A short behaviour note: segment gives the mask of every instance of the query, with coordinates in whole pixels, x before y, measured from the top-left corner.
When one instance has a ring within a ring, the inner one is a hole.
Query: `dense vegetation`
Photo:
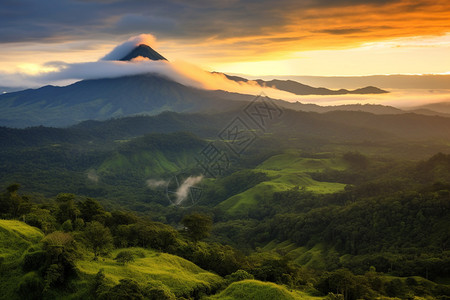
[[[181,208],[170,203],[165,187],[177,173],[198,174],[197,156],[209,142],[219,140],[214,135],[215,126],[206,129],[191,120],[217,117],[200,115],[187,116],[167,113],[151,119],[143,117],[80,125],[67,129],[36,128],[18,131],[3,129],[5,145],[1,150],[0,181],[4,188],[0,195],[0,286],[6,299],[200,299],[378,299],[446,299],[450,298],[450,217],[450,155],[437,152],[450,152],[446,140],[421,141],[412,139],[397,142],[392,136],[361,128],[346,135],[343,126],[324,136],[319,134],[331,128],[321,122],[310,136],[289,129],[287,123],[274,126],[277,134],[259,133],[258,139],[239,157],[233,155],[229,166],[218,178],[204,178],[199,185],[202,191],[192,206]],[[307,120],[296,120],[299,114],[285,115],[292,122],[305,124],[318,122],[322,116],[303,115]],[[166,122],[173,125],[149,132],[142,129],[150,123]],[[361,141],[369,132],[373,134],[373,142]],[[175,133],[181,127],[195,133]],[[219,127],[226,116],[216,118]],[[138,131],[136,122],[145,124]]]

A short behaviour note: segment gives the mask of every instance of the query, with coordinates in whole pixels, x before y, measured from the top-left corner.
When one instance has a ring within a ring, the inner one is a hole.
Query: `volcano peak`
[[[159,60],[166,60],[167,62],[167,59],[161,55],[149,46],[144,44],[139,44],[141,45],[136,46],[132,51],[122,58],[118,60],[123,61],[130,61],[135,58],[140,57],[148,58],[148,59],[156,61]]]

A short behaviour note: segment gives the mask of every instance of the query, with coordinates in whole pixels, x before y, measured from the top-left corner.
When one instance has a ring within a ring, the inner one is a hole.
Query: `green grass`
[[[322,182],[312,179],[308,173],[313,172],[322,172],[329,169],[340,170],[345,170],[347,166],[343,160],[335,158],[305,158],[295,151],[290,151],[283,154],[273,156],[268,159],[255,168],[254,171],[266,173],[271,179],[261,183],[239,194],[232,196],[221,203],[217,206],[231,215],[245,215],[251,208],[256,206],[260,200],[270,199],[274,193],[288,190],[297,187],[305,188],[308,191],[325,194],[328,193],[333,193],[341,191],[345,188],[345,184],[328,182]]]
[[[135,261],[122,265],[113,259],[122,249],[114,250],[109,257],[103,257],[93,262],[91,253],[84,258],[76,262],[79,276],[72,285],[77,290],[66,293],[60,290],[55,296],[59,299],[74,299],[85,296],[90,283],[97,272],[103,268],[107,281],[112,285],[116,284],[122,279],[129,278],[137,281],[143,288],[149,285],[154,286],[166,285],[176,296],[189,295],[194,291],[214,291],[222,285],[224,278],[202,269],[193,263],[180,257],[151,250],[128,248],[129,250],[145,255],[136,255]],[[38,229],[19,221],[9,220],[0,220],[0,255],[3,261],[0,265],[0,289],[2,293],[1,299],[19,299],[16,290],[19,282],[28,275],[24,273],[21,266],[24,255],[30,249],[40,249],[39,242],[44,236]]]
[[[252,300],[256,299],[261,300],[279,300],[316,299],[322,299],[324,298],[309,296],[308,294],[298,291],[289,291],[286,287],[269,282],[264,282],[256,280],[245,280],[233,283],[220,293],[208,299],[215,300]]]
[[[328,248],[324,246],[326,245],[320,243],[315,245],[311,248],[305,247],[300,247],[294,243],[286,241],[280,243],[273,241],[261,248],[262,251],[272,253],[282,253],[296,264],[314,269],[320,270],[324,270],[327,268],[326,261],[326,257],[332,255],[338,255],[334,248]]]
[[[23,257],[27,250],[33,247],[40,248],[37,244],[44,236],[42,232],[38,229],[16,220],[0,220],[0,281],[1,299],[17,299],[18,297],[15,291],[24,274],[21,265]]]
[[[38,229],[34,227],[28,225],[22,222],[14,220],[0,220],[0,255],[4,260],[5,262],[9,262],[22,256],[23,252],[25,252],[31,245],[40,241],[44,236],[42,232]]]
[[[101,258],[97,261],[87,260],[82,260],[77,262],[77,267],[84,276],[87,281],[101,269],[103,269],[107,280],[116,285],[120,279],[129,278],[136,280],[142,287],[149,285],[155,286],[164,285],[168,287],[175,295],[187,295],[196,289],[207,290],[213,290],[222,284],[223,280],[221,277],[210,272],[205,271],[193,263],[177,256],[150,250],[140,249],[146,256],[142,258],[136,257],[135,261],[127,264],[123,265],[110,258]],[[117,249],[111,254],[114,258],[122,249]]]

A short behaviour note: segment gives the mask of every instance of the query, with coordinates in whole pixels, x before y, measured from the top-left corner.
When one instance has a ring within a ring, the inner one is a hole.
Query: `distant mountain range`
[[[59,127],[69,126],[87,120],[104,120],[113,118],[137,115],[155,115],[165,111],[191,113],[195,112],[210,113],[234,110],[245,105],[255,96],[228,92],[220,90],[205,90],[186,86],[161,76],[148,74],[123,77],[91,80],[83,80],[64,87],[46,86],[39,88],[7,93],[0,95],[0,126],[19,127],[37,126],[41,125]],[[271,80],[272,81],[255,80],[259,85],[272,87],[299,95],[333,95],[352,94],[385,93],[386,91],[371,86],[350,91],[345,89],[331,90],[324,88],[316,88],[293,81]],[[364,111],[379,114],[399,114],[405,112],[393,107],[377,105],[352,105],[330,106],[325,107],[313,104],[293,103],[280,100],[275,100],[279,106],[297,110],[320,112],[325,112],[339,110]],[[166,60],[164,57],[147,45],[139,45],[119,60],[131,60],[139,56],[154,60]],[[429,108],[417,108],[419,113],[430,114],[437,114]],[[229,79],[237,81],[248,81],[244,78],[226,75]]]
[[[326,86],[333,89],[338,89],[342,87],[351,88],[357,88],[362,86],[373,85],[383,89],[450,89],[450,74],[445,75],[433,74],[425,74],[423,75],[379,75],[357,76],[285,76],[263,76],[262,79],[269,81],[273,79],[291,80],[314,86]]]
[[[370,86],[353,90],[342,89],[336,90],[332,90],[325,88],[321,87],[317,88],[307,85],[291,80],[275,80],[265,81],[261,79],[256,79],[258,80],[253,80],[263,87],[273,87],[277,89],[287,91],[294,94],[299,95],[333,95],[356,94],[377,94],[388,93],[388,91],[383,90],[376,87]],[[225,75],[228,79],[233,80],[239,82],[246,82],[250,80],[242,77],[235,76]]]

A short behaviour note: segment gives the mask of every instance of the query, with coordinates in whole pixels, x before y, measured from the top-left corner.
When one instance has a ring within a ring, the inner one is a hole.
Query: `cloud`
[[[3,86],[25,86],[36,87],[49,84],[64,85],[79,80],[84,80],[106,78],[113,78],[127,76],[146,74],[152,74],[166,78],[184,85],[196,88],[210,90],[221,90],[245,94],[256,95],[263,92],[268,96],[274,98],[279,98],[287,100],[297,100],[299,96],[269,87],[261,87],[257,83],[252,81],[246,82],[238,82],[228,79],[225,75],[218,73],[212,73],[204,70],[192,64],[180,61],[171,62],[162,60],[155,61],[147,59],[143,57],[139,57],[130,61],[119,61],[113,60],[121,58],[131,51],[134,47],[142,43],[155,45],[156,42],[154,36],[147,34],[142,34],[129,39],[116,47],[102,59],[96,62],[74,63],[67,63],[59,61],[47,62],[40,69],[45,70],[40,72],[38,67],[34,68],[28,73],[22,72],[18,73],[0,74],[0,79],[5,79]]]
[[[155,188],[167,186],[168,182],[163,180],[150,179],[146,181],[147,186],[151,188]]]
[[[175,205],[180,205],[188,198],[190,191],[191,187],[192,187],[201,182],[203,178],[203,176],[189,176],[189,177],[185,179],[183,183],[180,185],[175,194],[176,196]]]
[[[270,0],[252,1],[239,0],[219,1],[182,1],[178,0],[158,1],[124,0],[86,0],[82,1],[62,0],[16,0],[4,2],[0,16],[0,43],[22,42],[29,41],[64,42],[76,40],[102,40],[115,41],[127,35],[151,31],[164,40],[174,40],[186,44],[215,46],[227,41],[258,40],[262,38],[269,40],[290,36],[309,36],[308,43],[304,42],[300,45],[294,41],[289,46],[298,50],[325,45],[331,45],[344,42],[354,44],[356,39],[344,39],[345,34],[340,28],[361,28],[369,26],[382,26],[389,22],[392,29],[379,29],[377,33],[367,32],[361,35],[360,39],[379,39],[392,37],[431,34],[437,35],[447,31],[450,3],[444,0],[426,0],[422,1],[406,0],[346,0],[342,1],[324,0],[313,0],[309,1],[287,0],[274,1]],[[320,31],[338,32],[342,39],[336,40],[321,36]],[[243,51],[231,45],[226,48],[236,56]],[[260,47],[258,51],[266,53],[276,50],[272,47]],[[334,25],[339,28],[328,28]],[[197,51],[205,50],[198,47]]]
[[[340,95],[322,96],[310,95],[302,97],[302,103],[314,103],[323,106],[327,106],[351,104],[376,104],[392,106],[402,109],[406,109],[427,104],[438,103],[444,103],[442,102],[450,103],[450,89],[386,89],[391,93],[385,94],[350,95]]]
[[[156,47],[156,40],[154,36],[150,34],[140,34],[140,35],[132,37],[125,42],[114,48],[111,52],[104,56],[101,60],[120,60],[133,50],[137,46],[141,44],[145,44],[151,47]]]
[[[98,183],[100,178],[96,171],[97,170],[91,169],[89,170],[88,170],[87,174],[87,178],[91,181],[95,183]]]

